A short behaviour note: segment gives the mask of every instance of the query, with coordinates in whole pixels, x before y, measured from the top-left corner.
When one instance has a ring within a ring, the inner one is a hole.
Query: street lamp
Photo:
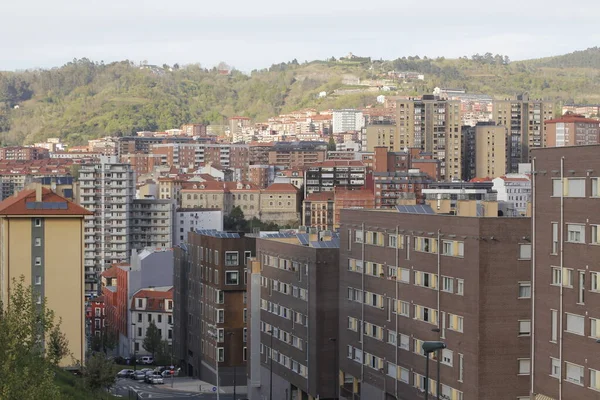
[[[132,327],[133,327],[132,330],[133,350],[133,358],[132,363],[133,361],[134,371],[138,370],[137,369],[136,350],[135,343],[136,345],[135,336],[136,323],[131,323]]]
[[[440,341],[426,341],[422,343],[422,348],[425,353],[426,359],[426,369],[425,392],[425,400],[428,400],[429,396],[429,357],[430,353],[434,352],[439,351],[446,348],[446,344]],[[439,390],[437,393],[437,399],[439,400],[440,396]],[[439,375],[438,380],[439,382]],[[439,359],[439,353],[438,356]]]
[[[273,329],[271,329],[267,332],[271,335],[270,342],[270,369],[269,396],[269,400],[273,399],[272,395],[273,389],[272,379],[273,377],[273,368],[272,370],[273,364]]]
[[[232,357],[233,369],[233,399],[236,400],[236,379],[237,373],[236,362]],[[234,345],[233,339],[234,333],[235,332],[229,332],[228,334],[231,338],[231,346],[233,349]],[[233,354],[233,351],[230,353]]]
[[[217,396],[217,400],[221,399],[220,398],[220,389],[219,368],[219,353],[218,348],[217,348],[215,360],[216,362],[216,370]],[[208,332],[209,336],[210,336],[217,341],[218,339],[217,333],[214,331],[217,329],[216,325],[212,324],[207,324],[208,329],[209,328],[213,330]]]
[[[171,371],[171,387],[172,389],[174,385],[174,381],[175,367],[173,364],[174,352],[174,341],[173,328],[173,324],[168,324],[171,328],[171,367],[173,368]]]
[[[333,397],[337,399],[337,393],[339,384],[338,379],[338,369],[337,365],[338,361],[338,354],[337,339],[335,338],[329,338],[329,342],[333,342],[334,348],[334,364],[333,362],[334,369],[333,380],[334,386]]]

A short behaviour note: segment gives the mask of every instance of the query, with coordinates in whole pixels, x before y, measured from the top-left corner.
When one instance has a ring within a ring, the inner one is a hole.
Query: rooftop
[[[38,187],[37,189],[24,190],[0,202],[0,215],[13,216],[60,215],[79,216],[92,215],[93,213],[78,205],[51,191],[50,189]]]

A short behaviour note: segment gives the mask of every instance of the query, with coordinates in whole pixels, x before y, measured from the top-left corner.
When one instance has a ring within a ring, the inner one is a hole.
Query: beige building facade
[[[475,169],[477,177],[497,177],[506,174],[506,127],[497,125],[483,125],[475,127],[475,132],[476,139],[475,146]]]
[[[73,365],[74,360],[83,362],[85,355],[85,322],[83,249],[84,217],[90,213],[83,208],[61,197],[49,190],[39,186],[35,189],[25,190],[3,201],[0,205],[0,298],[4,303],[8,300],[13,279],[23,276],[27,285],[32,285],[37,303],[47,298],[47,307],[55,312],[55,323],[62,319],[61,330],[66,336],[71,356],[65,357],[60,363],[61,367]]]

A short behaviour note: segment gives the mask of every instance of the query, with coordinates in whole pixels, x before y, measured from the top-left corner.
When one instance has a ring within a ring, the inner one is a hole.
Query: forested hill
[[[166,130],[190,122],[222,124],[225,118],[237,115],[247,116],[258,122],[281,113],[305,107],[321,109],[348,107],[361,107],[374,103],[377,92],[369,91],[358,83],[383,81],[389,71],[413,71],[425,74],[425,80],[395,82],[398,91],[384,94],[417,95],[431,92],[435,86],[461,88],[473,93],[485,93],[501,98],[528,91],[532,97],[552,99],[558,102],[600,103],[600,52],[598,47],[562,56],[512,63],[507,57],[490,53],[457,59],[406,57],[391,61],[339,60],[316,61],[300,64],[296,60],[246,74],[235,70],[228,74],[216,68],[205,69],[199,65],[145,66],[128,61],[106,64],[80,59],[55,69],[0,73],[0,136],[2,144],[31,143],[50,137],[59,137],[71,144],[85,143],[87,139],[105,135],[126,134],[141,130]],[[328,94],[323,99],[317,95],[323,91]]]

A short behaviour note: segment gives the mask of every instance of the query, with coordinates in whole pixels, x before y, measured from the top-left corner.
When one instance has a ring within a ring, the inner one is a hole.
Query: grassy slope
[[[194,65],[157,75],[127,62],[101,65],[82,60],[50,71],[25,72],[18,75],[28,83],[33,93],[31,99],[18,102],[20,109],[0,108],[0,123],[3,115],[9,120],[10,128],[1,133],[3,143],[30,143],[56,135],[73,144],[85,143],[87,139],[110,134],[129,134],[138,130],[159,130],[177,127],[186,122],[222,123],[224,117],[246,115],[259,122],[280,113],[306,107],[322,109],[345,107],[360,107],[373,103],[377,93],[355,93],[342,96],[333,95],[334,90],[345,87],[343,79],[349,75],[362,79],[375,79],[391,69],[403,69],[402,60],[379,62],[369,65],[316,61],[301,65],[282,64],[247,75],[237,72],[227,77]],[[473,93],[485,93],[501,98],[525,92],[536,98],[544,98],[560,102],[600,103],[600,49],[590,49],[563,56],[498,65],[484,64],[464,59],[453,60],[445,59],[415,61],[410,67],[426,74],[426,81],[398,83],[398,94],[415,95],[431,92],[435,86],[464,88]],[[322,90],[329,94],[325,99],[317,98]]]
[[[97,399],[108,400],[117,399],[117,398],[107,393],[95,394],[91,393],[83,388],[81,384],[81,378],[76,376],[69,372],[61,369],[57,369],[55,380],[60,389],[62,400],[78,400]]]

